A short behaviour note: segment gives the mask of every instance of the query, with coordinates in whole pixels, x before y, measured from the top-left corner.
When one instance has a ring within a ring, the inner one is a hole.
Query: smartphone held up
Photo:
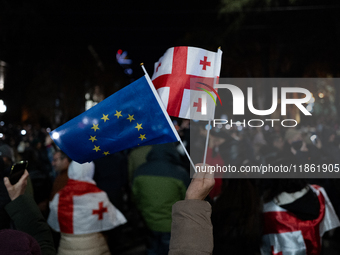
[[[9,180],[12,185],[16,184],[20,179],[21,177],[24,173],[27,168],[28,164],[28,161],[21,161],[13,164],[9,175]]]

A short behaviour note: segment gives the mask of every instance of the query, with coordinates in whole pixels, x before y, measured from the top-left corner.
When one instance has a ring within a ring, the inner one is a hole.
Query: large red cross
[[[95,184],[69,179],[66,186],[59,192],[58,215],[59,224],[60,228],[60,231],[64,233],[73,234],[73,196],[79,196],[84,195],[90,193],[98,193],[103,191],[98,188]],[[62,212],[68,212],[66,213],[60,213]]]
[[[107,212],[108,212],[108,211],[107,207],[103,207],[103,202],[99,202],[99,209],[97,210],[93,210],[92,214],[94,214],[92,215],[98,214],[98,220],[102,220],[103,218],[103,214]]]
[[[193,107],[197,107],[196,113],[197,112],[201,112],[202,102],[202,98],[198,98],[198,102],[194,102],[194,103]]]
[[[173,55],[172,70],[171,74],[162,75],[154,79],[153,83],[156,89],[163,87],[170,87],[169,97],[168,102],[167,111],[170,116],[179,116],[179,114],[183,97],[184,89],[190,89],[190,78],[202,78],[202,82],[213,86],[213,82],[214,78],[207,78],[191,75],[186,74],[187,57],[188,53],[188,47],[175,47],[174,50]]]
[[[211,66],[211,62],[208,62],[207,60],[207,56],[204,56],[204,60],[200,60],[200,65],[203,65],[202,70],[206,70],[206,66]]]
[[[301,231],[304,241],[306,246],[307,254],[320,254],[321,250],[320,234],[319,230],[319,226],[325,214],[325,200],[320,190],[318,197],[320,206],[320,212],[318,218],[314,220],[308,220],[304,221],[297,218],[295,215],[288,211],[273,211],[264,213],[264,234],[284,233],[289,232],[297,231]],[[318,190],[319,187],[315,185],[311,185]]]

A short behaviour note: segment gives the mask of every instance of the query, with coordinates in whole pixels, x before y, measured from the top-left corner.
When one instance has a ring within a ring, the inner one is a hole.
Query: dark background
[[[86,93],[108,96],[144,74],[139,65],[143,61],[150,76],[153,72],[153,65],[169,47],[186,45],[200,47],[214,51],[221,45],[223,53],[221,77],[339,77],[340,7],[336,1],[277,1],[253,0],[173,1],[60,1],[53,0],[37,1],[10,1],[0,0],[0,60],[6,62],[5,90],[0,91],[0,97],[7,106],[7,110],[0,118],[6,122],[39,124],[44,127],[55,127],[84,111]],[[325,90],[324,104],[333,104],[338,109],[339,88],[332,88],[330,98],[327,94],[327,88],[310,88],[317,93]],[[119,49],[128,52],[128,58],[134,62],[131,66],[120,66],[116,60],[116,54]],[[127,67],[133,70],[132,76],[123,72]],[[266,88],[258,87],[258,94],[266,93]],[[97,60],[89,49],[89,45],[96,51]],[[339,111],[331,117],[337,119]],[[272,102],[264,102],[265,106]]]

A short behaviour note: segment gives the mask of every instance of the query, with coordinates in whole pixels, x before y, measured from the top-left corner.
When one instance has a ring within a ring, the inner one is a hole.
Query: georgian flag
[[[222,52],[219,48],[217,53],[194,47],[174,47],[167,50],[163,56],[155,64],[152,79],[153,83],[159,94],[168,113],[171,116],[189,119],[208,120],[214,118],[215,104],[213,99],[205,92],[197,87],[201,87],[210,91],[216,101],[216,93],[212,90],[220,74]],[[202,87],[203,82],[205,87]],[[206,85],[210,87],[209,89]]]
[[[113,206],[105,192],[98,188],[93,180],[94,166],[93,162],[81,164],[72,161],[68,170],[69,179],[65,187],[58,192],[50,203],[50,214],[48,218],[48,223],[54,231],[70,234],[83,234],[100,232],[114,228],[122,224],[126,223],[126,219],[120,211]]]
[[[318,197],[320,205],[320,214],[318,218],[314,220],[308,220],[304,221],[299,219],[291,213],[276,204],[272,201],[264,205],[264,233],[262,240],[261,255],[318,255],[321,251],[321,238],[325,232],[340,226],[340,222],[328,197],[323,188],[313,184],[311,187]]]

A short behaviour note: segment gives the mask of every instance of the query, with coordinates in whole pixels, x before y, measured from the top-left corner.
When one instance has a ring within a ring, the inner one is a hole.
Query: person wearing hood
[[[94,171],[95,167],[93,162],[80,164],[72,160],[68,170],[68,180],[66,186],[58,192],[50,203],[50,213],[48,222],[52,229],[61,233],[60,244],[58,250],[58,255],[74,255],[78,254],[85,255],[109,255],[110,253],[105,238],[101,232],[112,229],[127,222],[122,213],[111,204],[106,193],[97,187],[93,179]]]
[[[161,255],[168,254],[169,248],[171,225],[172,218],[171,215],[172,205],[178,201],[184,199],[187,188],[190,182],[189,176],[187,172],[181,165],[180,157],[176,149],[175,144],[162,144],[154,145],[147,157],[147,162],[139,167],[135,172],[132,187],[133,197],[137,207],[141,213],[150,232],[148,247],[148,255],[155,254]]]

